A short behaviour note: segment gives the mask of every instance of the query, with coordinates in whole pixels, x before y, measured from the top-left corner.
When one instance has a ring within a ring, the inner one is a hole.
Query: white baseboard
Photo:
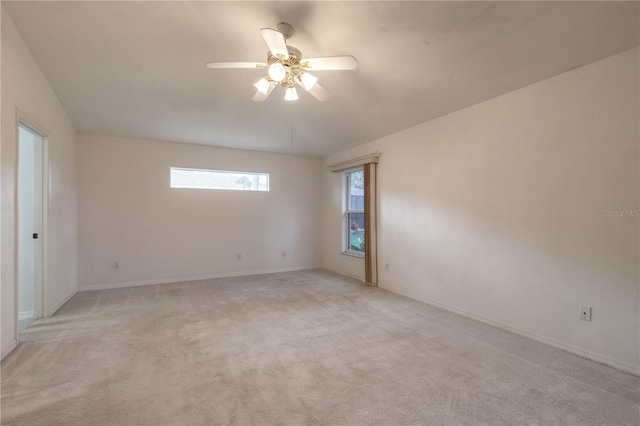
[[[0,355],[0,360],[3,359],[13,351],[17,346],[17,340],[15,339],[13,339],[10,343],[7,348],[3,350],[1,356]]]
[[[66,303],[77,293],[78,289],[75,289],[68,295],[52,309],[50,311],[49,316],[52,316]]]
[[[93,285],[83,285],[78,287],[77,291],[89,291],[121,288],[143,286],[150,285],[165,284],[221,278],[257,275],[315,269],[322,268],[318,265],[309,265],[311,266],[291,267],[279,268],[221,273],[217,274],[192,276],[168,278],[114,283],[97,284]]]
[[[614,368],[636,376],[640,376],[640,367],[635,365],[613,359],[605,355],[586,350],[582,348],[567,344],[557,340],[536,334],[513,326],[508,324],[492,320],[466,311],[442,302],[423,297],[401,289],[391,285],[379,283],[379,287],[392,292],[432,305],[468,318],[500,328],[570,353]]]
[[[342,271],[341,271],[323,266],[322,268],[329,271],[345,276],[355,279],[361,282],[364,282],[364,279],[358,276]]]
[[[32,310],[30,311],[20,311],[18,314],[18,321],[21,321],[27,319],[33,319],[34,317],[34,311]]]

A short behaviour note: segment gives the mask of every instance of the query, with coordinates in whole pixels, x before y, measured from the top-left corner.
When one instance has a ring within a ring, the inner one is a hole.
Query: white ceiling
[[[324,155],[380,137],[544,79],[576,67],[639,46],[638,2],[177,2],[2,2],[79,130],[88,132],[279,152]],[[321,103],[304,92],[294,104],[284,101],[279,87],[265,103],[253,103],[254,83],[265,73],[260,70],[212,70],[205,67],[208,61],[264,61],[267,50],[258,28],[275,26],[283,20],[292,24],[297,33],[288,41],[308,57],[352,54],[360,61],[358,70],[316,72],[320,82],[334,97]]]

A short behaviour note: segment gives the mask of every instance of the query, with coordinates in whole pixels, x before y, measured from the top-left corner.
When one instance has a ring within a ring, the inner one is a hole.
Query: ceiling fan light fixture
[[[269,95],[269,89],[271,84],[267,78],[265,77],[264,77],[254,84],[257,90],[265,95]]]
[[[275,62],[268,66],[268,74],[271,79],[276,82],[282,82],[286,77],[288,73],[288,67],[284,66],[281,62]]]
[[[286,90],[284,99],[288,101],[294,101],[298,99],[299,98],[296,90],[295,87],[288,87]]]
[[[308,58],[303,58],[302,52],[293,46],[287,44],[287,40],[295,33],[292,26],[286,23],[279,23],[277,29],[265,28],[259,29],[268,48],[266,62],[209,62],[206,66],[213,69],[264,69],[267,75],[254,84],[257,90],[252,99],[255,102],[261,102],[267,99],[273,90],[279,86],[285,88],[285,100],[290,101],[298,100],[298,95],[294,85],[300,85],[317,100],[324,101],[329,99],[330,95],[318,82],[318,78],[305,71],[350,70],[355,70],[358,64],[356,59],[351,55]]]
[[[316,84],[318,80],[318,78],[310,74],[305,72],[305,73],[300,74],[298,78],[299,78],[300,82],[305,89],[307,91],[313,88]]]

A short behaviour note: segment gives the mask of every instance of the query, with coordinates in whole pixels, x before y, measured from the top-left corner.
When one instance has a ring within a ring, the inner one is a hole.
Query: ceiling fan
[[[324,88],[317,83],[318,79],[308,71],[343,70],[353,70],[357,68],[357,60],[352,56],[341,56],[310,58],[304,58],[298,49],[285,43],[294,33],[293,27],[286,23],[278,23],[277,29],[265,28],[260,30],[263,37],[269,49],[266,62],[211,62],[207,64],[207,68],[218,69],[242,69],[265,68],[268,74],[253,85],[258,89],[252,100],[256,102],[264,101],[278,85],[286,89],[284,99],[288,101],[293,101],[298,99],[296,84],[302,87],[318,100],[323,101],[328,99],[331,95]]]

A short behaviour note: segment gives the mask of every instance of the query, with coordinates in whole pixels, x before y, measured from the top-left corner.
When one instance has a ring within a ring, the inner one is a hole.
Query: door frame
[[[35,133],[41,137],[42,144],[41,173],[42,187],[40,204],[41,212],[41,228],[39,236],[41,240],[41,249],[37,260],[40,264],[40,275],[34,293],[34,320],[49,316],[48,277],[48,216],[50,193],[49,131],[26,113],[16,109],[15,151],[14,190],[14,254],[14,319],[16,342],[19,343],[20,339],[18,331],[18,318],[19,314],[18,299],[19,267],[18,269],[19,251],[18,238],[17,234],[19,217],[18,194],[19,135],[21,126]]]

